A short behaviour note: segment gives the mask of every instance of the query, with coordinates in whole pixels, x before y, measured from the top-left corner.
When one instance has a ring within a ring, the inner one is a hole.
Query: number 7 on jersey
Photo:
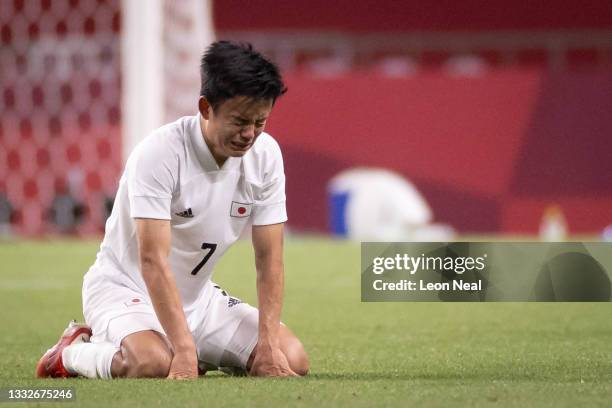
[[[191,273],[192,275],[196,275],[206,263],[210,258],[215,251],[217,247],[217,244],[211,243],[203,243],[201,247],[202,250],[207,250],[208,248],[208,251],[200,263],[193,269]]]

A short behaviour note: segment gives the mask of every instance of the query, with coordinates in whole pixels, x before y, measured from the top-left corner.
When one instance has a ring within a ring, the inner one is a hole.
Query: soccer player
[[[245,372],[257,376],[288,376],[305,375],[309,368],[308,358],[300,341],[280,320],[284,281],[283,258],[283,225],[286,220],[284,171],[280,148],[275,140],[263,130],[275,102],[286,90],[277,67],[250,46],[221,41],[212,44],[203,55],[201,63],[201,89],[198,115],[182,118],[158,129],[143,140],[131,153],[120,181],[116,199],[96,261],[83,278],[83,309],[87,326],[72,322],[55,345],[38,361],[37,372],[38,377],[66,377],[80,375],[92,378],[143,377],[195,378],[200,370],[216,367]],[[250,224],[256,264],[258,309],[233,297],[211,281],[214,265]]]

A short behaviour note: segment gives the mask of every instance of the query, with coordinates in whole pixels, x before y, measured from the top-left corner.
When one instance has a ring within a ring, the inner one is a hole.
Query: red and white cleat
[[[56,345],[51,348],[42,356],[37,365],[36,370],[36,375],[38,378],[53,377],[60,377],[64,378],[69,377],[75,377],[76,375],[70,374],[63,365],[62,358],[62,351],[68,346],[75,343],[88,342],[92,334],[91,328],[85,325],[78,324],[73,319],[64,331]]]

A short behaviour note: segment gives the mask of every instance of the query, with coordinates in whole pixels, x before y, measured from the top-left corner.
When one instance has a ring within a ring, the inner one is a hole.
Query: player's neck
[[[207,121],[204,118],[200,116],[200,124],[201,134],[218,167],[221,169],[227,160],[226,156],[219,155],[216,151],[214,144],[210,142],[206,136],[206,125]]]
[[[221,169],[226,161],[227,161],[227,157],[223,156],[220,156],[217,154],[215,152],[214,146],[211,145],[208,140],[204,137],[204,139],[219,169]]]

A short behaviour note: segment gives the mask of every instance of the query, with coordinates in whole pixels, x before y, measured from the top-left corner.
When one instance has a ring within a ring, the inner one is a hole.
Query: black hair
[[[200,95],[206,98],[210,106],[215,109],[226,100],[238,96],[245,96],[257,99],[265,99],[274,101],[287,91],[277,66],[261,54],[253,49],[252,45],[248,43],[235,43],[227,41],[218,41],[211,44],[204,53],[201,60],[201,86]]]

